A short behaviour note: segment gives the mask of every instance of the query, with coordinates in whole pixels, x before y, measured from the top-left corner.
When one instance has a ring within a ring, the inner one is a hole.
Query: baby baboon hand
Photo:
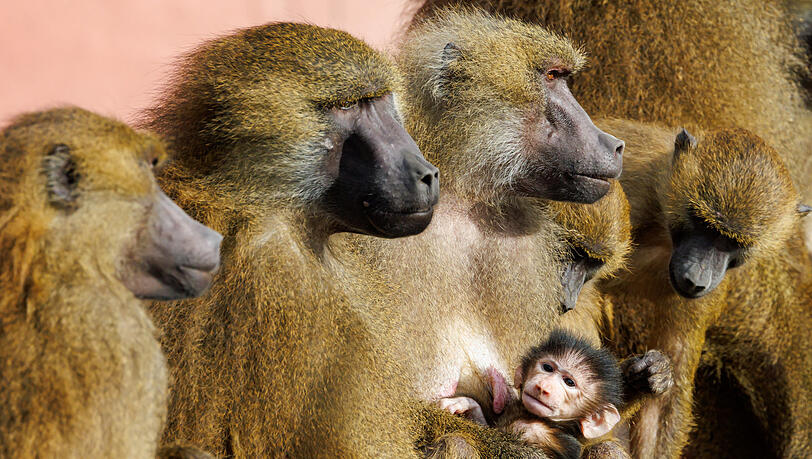
[[[667,356],[657,350],[650,350],[644,354],[630,357],[621,362],[621,368],[623,372],[625,384],[629,391],[640,393],[645,393],[657,395],[663,394],[673,386],[673,373],[671,361]]]
[[[480,406],[474,399],[467,397],[451,397],[449,398],[443,398],[437,401],[437,406],[441,409],[453,414],[462,416],[467,418],[482,425],[488,425]]]

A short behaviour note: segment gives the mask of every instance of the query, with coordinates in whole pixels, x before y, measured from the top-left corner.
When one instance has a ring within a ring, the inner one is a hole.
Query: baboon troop
[[[135,457],[172,458],[253,457],[612,458],[811,457],[812,446],[812,223],[812,121],[807,19],[812,6],[783,0],[682,1],[420,0],[390,56],[345,32],[303,23],[277,22],[240,29],[203,43],[181,57],[152,106],[140,113],[132,126],[79,108],[65,107],[18,115],[0,131],[0,434],[0,457]]]

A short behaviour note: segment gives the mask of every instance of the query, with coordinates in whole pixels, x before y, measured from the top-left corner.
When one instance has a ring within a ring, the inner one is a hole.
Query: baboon
[[[175,305],[153,304],[151,310],[166,333],[163,341],[175,379],[164,442],[195,443],[217,454],[241,457],[374,457],[384,451],[397,457],[415,454],[411,437],[401,434],[410,424],[400,418],[385,385],[397,382],[386,374],[386,349],[374,347],[374,322],[364,320],[378,305],[375,298],[386,298],[386,286],[374,282],[375,273],[332,237],[339,232],[351,232],[390,238],[417,234],[430,222],[438,194],[438,171],[424,157],[402,126],[393,94],[400,84],[394,67],[385,57],[345,32],[296,23],[274,23],[245,29],[203,45],[184,58],[175,77],[156,106],[146,114],[145,124],[168,138],[177,160],[161,173],[160,182],[185,209],[224,234],[223,267],[208,297]],[[372,387],[386,403],[368,399]]]
[[[414,0],[420,7],[415,20],[432,14],[450,4],[473,6],[528,22],[541,24],[582,44],[592,64],[572,81],[572,92],[592,117],[614,117],[674,126],[691,122],[706,129],[720,129],[736,126],[747,129],[763,138],[781,154],[806,202],[812,201],[812,154],[812,116],[805,104],[798,77],[808,74],[807,63],[784,0],[683,0],[679,1],[641,0],[619,2],[586,0],[557,1],[547,0]],[[753,77],[753,71],[761,71],[763,76]]]
[[[139,298],[175,299],[198,295],[207,288],[219,263],[220,235],[192,220],[159,190],[151,171],[166,159],[164,147],[154,135],[136,132],[122,123],[76,108],[61,108],[18,116],[0,135],[0,356],[0,380],[0,457],[155,457],[166,410],[167,369],[152,323]]]
[[[527,349],[554,326],[560,311],[560,256],[563,249],[558,228],[538,203],[538,198],[592,202],[605,195],[611,185],[607,181],[620,173],[623,142],[596,129],[566,88],[566,75],[579,70],[583,57],[570,43],[540,28],[475,12],[450,11],[414,27],[400,47],[397,61],[406,79],[402,101],[406,125],[428,158],[443,170],[443,192],[432,222],[422,234],[398,242],[354,236],[352,243],[381,269],[387,283],[398,287],[400,302],[385,312],[397,331],[382,338],[381,347],[393,349],[400,364],[412,378],[413,394],[426,401],[456,395],[491,394],[495,402],[486,404],[500,411],[509,396],[510,369]],[[509,445],[431,428],[445,446],[467,444],[484,455],[497,449],[508,455]],[[426,449],[434,448],[429,437]]]
[[[610,299],[599,291],[597,286],[604,279],[609,279],[625,268],[626,259],[632,248],[629,203],[619,181],[613,179],[609,193],[594,204],[584,204],[548,201],[544,204],[552,219],[564,230],[566,250],[563,260],[561,304],[566,313],[559,317],[558,325],[586,340],[593,346],[600,346],[607,338],[613,328],[613,308]],[[659,395],[668,391],[673,384],[670,360],[659,351],[649,350],[645,354],[629,357],[621,363],[625,383],[621,413],[624,420],[630,418],[651,395]]]
[[[631,249],[631,237],[628,201],[618,180],[612,180],[610,191],[602,198],[593,204],[584,204],[553,201],[544,201],[543,206],[551,219],[558,224],[564,235],[565,251],[562,261],[563,268],[561,274],[562,293],[560,301],[562,314],[557,324],[589,341],[593,346],[601,346],[604,330],[611,328],[612,308],[606,306],[606,301],[594,288],[601,279],[611,277],[625,265],[626,258]]]
[[[776,457],[809,457],[812,453],[812,353],[809,332],[812,327],[812,264],[806,256],[803,241],[794,233],[782,250],[769,258],[748,263],[747,270],[730,271],[730,285],[724,312],[719,320],[708,329],[703,357],[705,382],[701,385],[706,391],[724,389],[727,395],[746,397],[763,434],[756,436]],[[732,452],[736,449],[740,432],[729,432],[727,436],[708,438],[698,431],[694,435],[702,442],[694,448],[698,457],[710,457],[714,452],[700,449],[717,447]],[[710,411],[704,405],[694,405],[701,416],[696,430],[712,428],[729,422],[724,413]],[[718,382],[723,372],[731,381],[720,388]],[[742,416],[734,410],[733,416]]]
[[[546,340],[528,351],[515,371],[513,383],[518,392],[518,398],[512,402],[495,422],[495,426],[503,430],[517,434],[526,442],[539,447],[549,455],[556,457],[581,458],[582,442],[605,435],[620,421],[619,407],[622,400],[623,384],[620,367],[617,360],[607,349],[594,347],[586,341],[562,329],[555,329]],[[444,410],[470,419],[482,425],[489,425],[481,406],[477,401],[468,396],[443,398],[437,403]]]
[[[761,309],[757,296],[769,297],[789,317],[802,317],[804,278],[807,268],[793,268],[781,258],[792,257],[794,267],[810,263],[802,252],[796,256],[787,255],[803,245],[799,239],[801,206],[788,172],[776,152],[757,136],[740,129],[712,131],[695,138],[683,129],[676,135],[668,129],[621,120],[605,120],[598,125],[627,139],[628,151],[622,183],[631,204],[632,235],[635,245],[628,271],[600,283],[599,290],[610,298],[614,319],[610,340],[620,354],[654,348],[663,350],[673,362],[676,383],[668,396],[645,403],[632,426],[632,453],[639,457],[676,457],[686,442],[690,428],[693,380],[705,341],[715,324],[736,320],[735,338],[742,343],[725,343],[719,353],[734,353],[738,359],[736,364],[754,372],[740,377],[761,394],[749,394],[756,408],[807,397],[809,366],[796,363],[808,359],[808,345],[793,349],[789,346],[809,339],[800,333],[782,338],[787,342],[776,353],[744,355],[734,348],[748,342],[773,348],[773,337],[758,334],[775,328],[777,323],[760,323],[755,334],[745,313],[731,320],[728,312],[739,308],[737,302]],[[799,403],[776,417],[764,410],[762,420],[784,440],[776,448],[783,451],[796,448],[809,425],[809,404]],[[784,367],[788,375],[779,380],[753,368],[770,363]]]

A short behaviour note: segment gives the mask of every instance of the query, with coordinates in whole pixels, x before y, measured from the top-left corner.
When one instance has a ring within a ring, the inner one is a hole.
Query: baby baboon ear
[[[683,153],[689,149],[696,148],[697,144],[697,141],[695,137],[689,133],[686,129],[682,128],[675,138],[675,146],[673,159],[675,160]]]
[[[442,101],[452,92],[448,90],[448,86],[456,79],[460,77],[457,63],[462,57],[462,50],[455,44],[449,41],[445,46],[440,55],[439,64],[432,86],[432,97],[437,101]]]
[[[599,411],[583,418],[579,421],[579,425],[585,438],[590,439],[599,437],[604,435],[611,431],[621,418],[619,412],[615,406],[610,404]]]
[[[797,208],[797,212],[799,213],[801,217],[806,217],[812,210],[812,206],[807,205],[803,204],[798,204]]]
[[[80,177],[76,170],[76,166],[68,146],[63,144],[56,144],[43,160],[43,168],[46,175],[46,186],[48,193],[50,203],[56,206],[67,210],[71,210],[75,208],[77,195],[76,188]]]

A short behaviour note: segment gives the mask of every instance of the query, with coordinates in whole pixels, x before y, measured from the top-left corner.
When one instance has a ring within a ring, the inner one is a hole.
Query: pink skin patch
[[[440,392],[438,398],[448,398],[454,396],[456,392],[459,381],[458,378],[454,380],[448,381],[441,387],[443,387]]]
[[[488,377],[490,381],[493,398],[493,402],[492,409],[497,415],[502,413],[507,403],[512,397],[511,391],[506,382],[504,375],[493,367],[489,367],[487,370]]]

